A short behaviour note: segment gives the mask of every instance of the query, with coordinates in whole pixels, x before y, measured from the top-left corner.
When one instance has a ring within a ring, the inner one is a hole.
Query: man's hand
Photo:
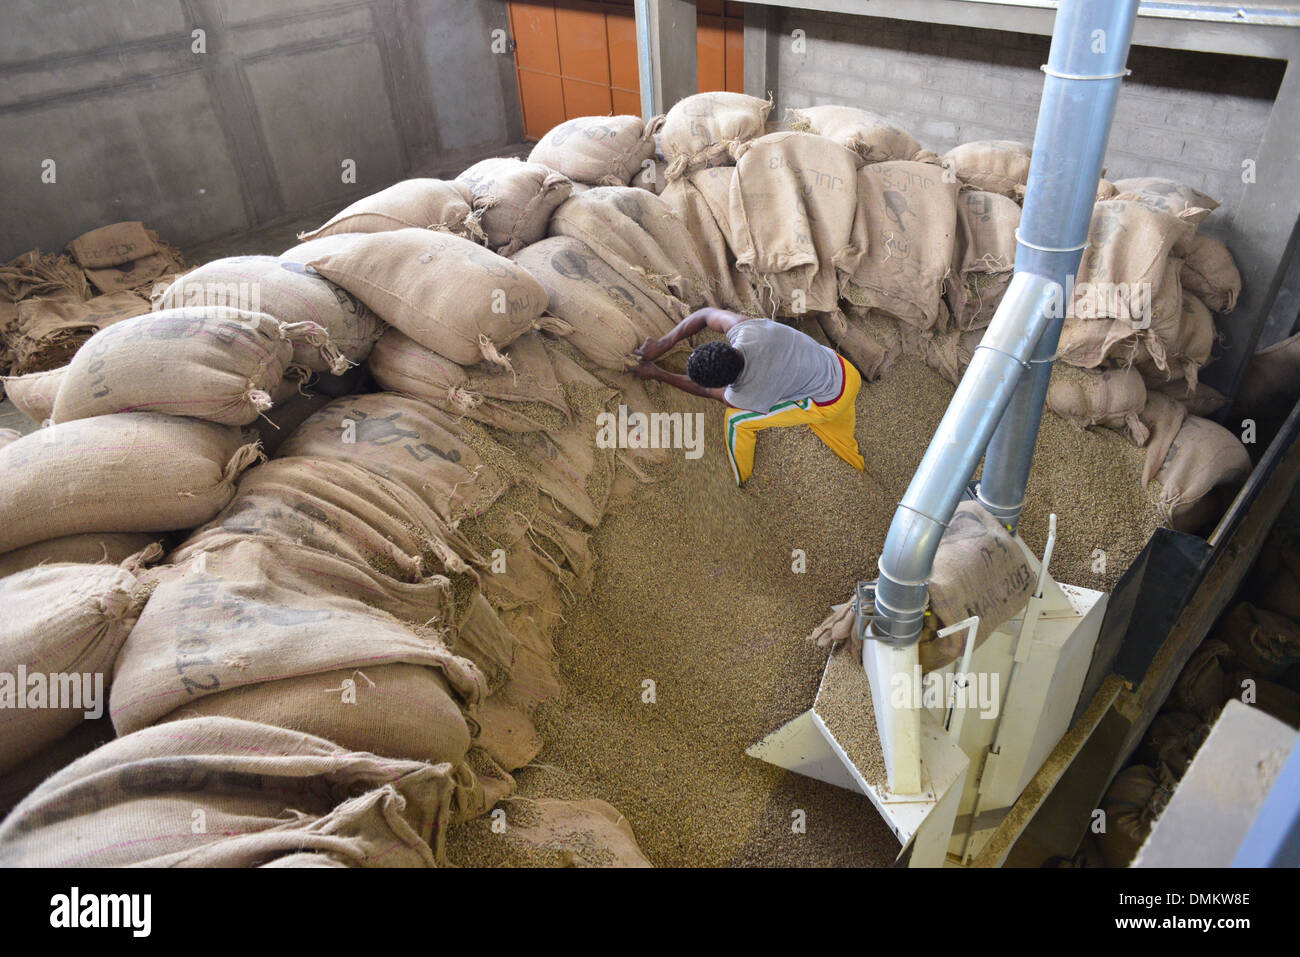
[[[661,357],[672,348],[675,343],[669,342],[664,338],[648,337],[634,353],[638,357],[649,362],[653,362]]]
[[[631,370],[640,379],[659,379],[662,371],[650,361],[643,360]]]

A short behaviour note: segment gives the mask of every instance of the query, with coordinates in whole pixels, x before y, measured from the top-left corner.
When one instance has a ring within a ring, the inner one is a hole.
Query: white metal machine
[[[748,755],[867,796],[909,852],[907,863],[915,868],[967,864],[980,850],[1068,728],[1095,646],[1106,604],[1106,593],[1057,583],[1047,572],[1057,528],[1054,515],[1042,564],[1016,536],[1038,578],[1036,591],[1021,614],[1001,626],[978,647],[972,647],[979,619],[967,619],[941,631],[940,636],[963,630],[968,634],[962,659],[944,668],[922,675],[916,645],[900,649],[869,639],[864,642],[862,663],[843,651],[829,659],[814,706],[748,749]],[[827,706],[831,698],[861,702],[861,717],[874,716],[874,725],[849,727],[838,710]],[[885,775],[871,765],[876,755],[883,759]]]

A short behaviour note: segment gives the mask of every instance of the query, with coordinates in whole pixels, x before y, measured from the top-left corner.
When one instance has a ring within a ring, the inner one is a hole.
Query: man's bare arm
[[[643,361],[633,370],[636,375],[643,379],[652,379],[666,383],[692,395],[713,399],[726,403],[725,388],[706,388],[696,383],[685,375],[669,372],[648,361]]]
[[[660,338],[647,338],[635,353],[640,358],[651,361],[657,360],[681,341],[698,333],[707,327],[724,335],[737,324],[751,318],[730,311],[707,307],[695,312],[680,322],[672,331]]]

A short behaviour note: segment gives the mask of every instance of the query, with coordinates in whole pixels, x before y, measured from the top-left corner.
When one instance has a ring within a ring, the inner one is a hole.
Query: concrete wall
[[[867,17],[784,10],[774,11],[775,64],[768,66],[776,81],[777,116],[787,108],[823,103],[850,104],[882,113],[940,153],[961,142],[983,139],[1032,140],[1049,38],[1044,36]],[[1201,228],[1226,240],[1233,210],[1242,195],[1241,161],[1256,155],[1285,68],[1281,61],[1136,47],[1128,58],[1133,74],[1122,87],[1106,159],[1110,179],[1163,175],[1203,190],[1225,203]],[[794,30],[804,31],[805,52],[793,53]]]
[[[470,158],[523,138],[511,56],[491,53],[492,30],[507,29],[505,0],[101,0],[6,0],[0,54],[0,180],[5,186],[0,223],[0,260],[34,247],[55,250],[89,228],[119,220],[140,219],[183,247],[262,225],[321,204],[343,205],[419,169],[458,169]],[[356,184],[343,182],[343,161],[355,161]],[[203,29],[206,52],[194,52],[195,29]],[[54,161],[55,182],[42,182],[47,160]]]

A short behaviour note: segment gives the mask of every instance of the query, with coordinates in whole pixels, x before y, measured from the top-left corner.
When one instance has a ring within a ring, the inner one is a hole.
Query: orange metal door
[[[697,0],[697,88],[700,92],[724,90],[744,93],[743,3],[720,0]]]
[[[641,114],[634,7],[631,0],[510,0],[508,5],[525,135],[533,141],[564,120],[583,115]],[[743,4],[718,0],[700,0],[698,7],[699,90],[743,90]]]

